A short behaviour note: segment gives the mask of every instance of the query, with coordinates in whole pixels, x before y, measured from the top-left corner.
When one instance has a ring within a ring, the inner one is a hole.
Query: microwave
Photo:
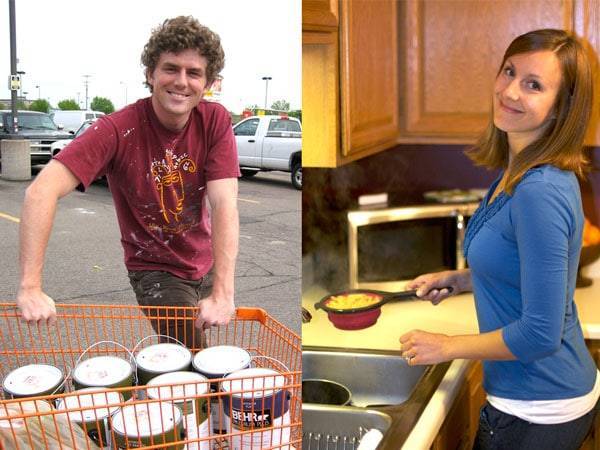
[[[465,232],[468,221],[478,207],[479,202],[454,204],[434,204],[376,209],[347,211],[348,237],[349,284],[351,289],[364,289],[399,290],[402,285],[421,274],[446,270],[465,268],[467,264],[463,255],[463,248]]]

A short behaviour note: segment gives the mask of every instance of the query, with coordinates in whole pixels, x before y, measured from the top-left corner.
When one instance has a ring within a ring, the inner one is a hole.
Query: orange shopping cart
[[[0,449],[89,449],[131,449],[205,450],[222,449],[242,450],[277,449],[301,449],[301,341],[299,336],[271,317],[261,308],[238,308],[229,325],[210,328],[202,332],[194,327],[194,309],[183,307],[155,307],[103,305],[58,305],[56,325],[29,325],[21,321],[14,303],[0,303],[0,375],[3,395],[0,401]],[[177,336],[178,331],[186,335],[202,333],[202,348],[179,345],[185,336]],[[166,350],[175,351],[182,362],[175,370],[167,369]],[[211,372],[211,367],[226,367],[219,370]]]

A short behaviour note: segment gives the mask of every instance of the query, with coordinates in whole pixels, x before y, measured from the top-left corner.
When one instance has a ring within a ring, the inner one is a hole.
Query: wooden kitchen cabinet
[[[528,31],[540,28],[561,28],[572,29],[573,6],[571,1],[510,0],[483,2],[476,0],[457,0],[452,2],[438,1],[413,1],[401,2],[400,20],[401,36],[400,78],[401,140],[407,142],[448,143],[472,143],[489,122],[494,79],[506,47],[515,37]]]
[[[482,366],[481,362],[477,361],[472,363],[467,372],[465,380],[442,426],[431,447],[431,450],[456,450],[471,449],[474,438],[478,428],[479,420],[479,413],[481,408],[485,402],[485,393],[482,385],[483,377]]]
[[[302,20],[303,30],[324,31],[328,31],[337,29],[338,21],[338,0],[303,0],[302,5]]]
[[[393,146],[397,143],[399,120],[398,85],[398,40],[397,11],[398,3],[392,0],[376,1],[350,1],[341,3],[341,24],[340,28],[341,42],[341,65],[340,70],[342,134],[342,158],[351,158],[362,157]]]
[[[594,66],[595,85],[600,87],[600,0],[511,0],[495,1],[465,0],[442,1],[436,0],[303,0],[303,115],[316,129],[306,123],[304,127],[303,164],[307,167],[335,167],[404,143],[449,144],[472,144],[489,120],[493,82],[504,51],[511,40],[520,34],[539,28],[561,28],[573,31],[584,38]],[[600,146],[600,101],[595,100],[592,122],[586,138],[586,145]],[[329,32],[328,38],[316,44],[317,32]],[[324,72],[327,79],[318,80]]]
[[[339,27],[331,33],[332,27],[319,23],[319,14],[313,11],[326,11],[328,2],[314,2],[303,0],[303,9],[308,6],[311,12],[303,13],[303,139],[303,167],[334,167],[394,146],[397,142],[399,119],[398,92],[398,57],[397,2],[393,0],[366,0],[340,1],[337,8],[329,7],[339,19]]]
[[[600,1],[596,0],[574,0],[574,30],[576,34],[584,38],[586,42],[586,46],[592,65],[594,80],[594,86],[596,90],[593,105],[592,118],[588,130],[585,143],[590,146],[600,146],[600,66],[599,62],[600,54]]]

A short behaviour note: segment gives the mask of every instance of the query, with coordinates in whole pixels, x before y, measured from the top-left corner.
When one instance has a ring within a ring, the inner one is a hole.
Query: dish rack
[[[303,433],[303,450],[357,450],[361,440],[367,431],[360,426],[356,435],[348,435],[328,434],[309,432]]]
[[[269,383],[266,376],[239,380],[236,388],[235,379],[230,379],[229,389],[214,389],[190,395],[185,385],[182,398],[172,393],[176,383],[164,385],[172,394],[166,398],[149,398],[147,386],[132,386],[92,389],[88,397],[94,396],[92,405],[66,403],[65,397],[83,397],[72,392],[76,389],[71,373],[83,352],[87,357],[114,356],[129,360],[133,358],[131,351],[143,339],[141,348],[161,342],[150,324],[150,319],[166,325],[173,320],[184,321],[186,330],[194,329],[195,308],[181,307],[151,307],[116,305],[57,305],[57,321],[55,325],[31,325],[22,321],[14,303],[0,303],[0,379],[4,380],[7,374],[20,367],[31,364],[48,364],[60,369],[64,374],[63,393],[14,399],[0,386],[0,449],[32,449],[157,449],[182,450],[229,449],[255,450],[265,448],[300,449],[302,440],[301,384],[301,341],[299,336],[258,308],[238,308],[234,318],[225,326],[212,327],[204,332],[207,346],[226,345],[241,347],[253,356],[252,365],[278,372]],[[211,414],[218,410],[219,429],[224,429],[222,421],[227,421],[236,416],[232,406],[236,395],[244,401],[250,397],[252,405],[243,407],[248,417],[235,427],[230,426],[224,434],[190,432],[189,424],[183,426],[190,408],[174,406],[177,399],[185,404],[202,405],[204,416],[210,422]],[[138,430],[137,438],[131,437],[125,425],[126,440],[120,439],[114,428],[115,413],[127,408],[136,412],[134,431]],[[137,414],[138,409],[149,411],[155,403],[167,403],[173,415],[158,414],[158,419],[149,422],[151,437],[145,436]],[[287,411],[285,420],[261,419],[266,411]],[[93,419],[84,426],[71,419],[91,412]],[[175,408],[184,420],[175,426],[163,417],[175,417]],[[213,387],[223,383],[225,378],[209,380]],[[101,409],[110,411],[102,420]],[[90,435],[89,428],[96,428],[96,434]],[[189,348],[194,354],[202,348]],[[115,391],[121,395],[114,401]],[[105,401],[96,403],[97,396]]]

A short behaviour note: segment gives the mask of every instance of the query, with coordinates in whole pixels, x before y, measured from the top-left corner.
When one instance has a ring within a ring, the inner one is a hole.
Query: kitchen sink
[[[364,351],[320,348],[316,349],[304,348],[302,356],[303,379],[321,379],[334,381],[343,385],[349,389],[351,393],[350,405],[365,408],[399,405],[409,399],[421,379],[431,366],[409,366],[399,352],[387,351]]]
[[[304,404],[302,409],[303,413],[303,429],[302,450],[343,449],[347,450],[356,449],[360,440],[365,433],[374,428],[384,433],[391,427],[392,419],[390,415],[376,410],[352,407],[327,406],[311,404]]]

